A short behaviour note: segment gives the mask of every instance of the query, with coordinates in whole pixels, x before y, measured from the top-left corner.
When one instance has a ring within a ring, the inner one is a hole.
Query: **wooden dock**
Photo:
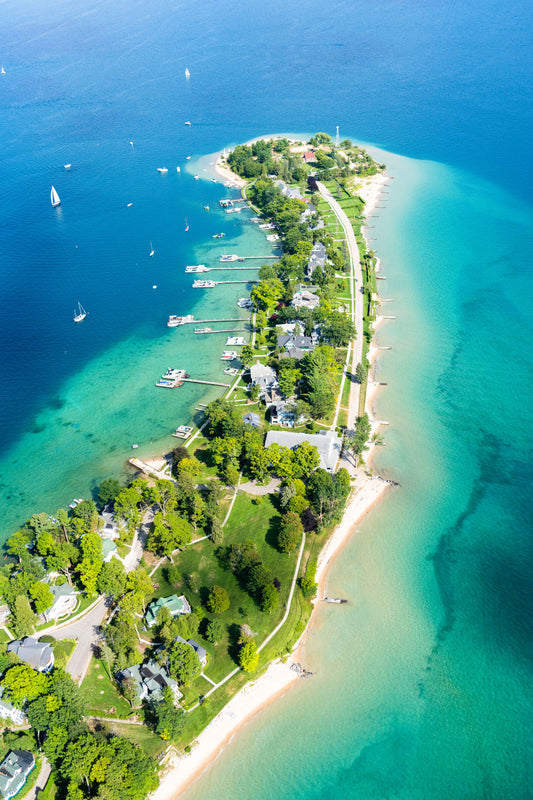
[[[240,317],[238,318],[228,318],[212,319],[192,320],[181,323],[184,324],[193,324],[198,325],[206,323],[229,322],[237,321],[242,322],[244,318]]]
[[[195,379],[187,378],[183,378],[182,381],[185,382],[189,382],[199,384],[217,386],[228,388],[232,385],[230,384],[219,382],[210,381]]]
[[[227,284],[239,284],[258,283],[258,280],[254,279],[250,280],[239,280],[219,281],[215,281],[216,285]]]
[[[194,330],[195,335],[200,335],[205,334],[205,335],[221,333],[249,331],[249,328],[235,328],[233,329],[219,329],[207,331]]]

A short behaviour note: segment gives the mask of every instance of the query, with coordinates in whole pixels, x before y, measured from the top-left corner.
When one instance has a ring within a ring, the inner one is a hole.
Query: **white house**
[[[10,702],[3,698],[4,691],[4,687],[0,685],[0,717],[11,720],[11,722],[17,725],[25,723],[27,719],[26,714],[21,710],[12,705]]]
[[[51,606],[45,612],[45,616],[47,621],[58,619],[73,612],[77,603],[77,595],[74,589],[67,583],[57,586],[50,587],[54,596],[54,600]]]
[[[320,302],[320,298],[309,290],[303,289],[303,290],[296,292],[293,296],[291,304],[294,308],[298,309],[302,308],[311,310],[319,306]]]

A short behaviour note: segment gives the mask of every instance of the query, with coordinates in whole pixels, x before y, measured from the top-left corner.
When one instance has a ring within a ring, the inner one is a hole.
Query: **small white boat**
[[[186,126],[190,126],[193,124],[189,121],[186,121],[185,124]]]
[[[0,74],[5,75],[6,73],[5,68],[4,70],[3,64],[1,68]]]
[[[164,174],[168,173],[168,168],[164,167],[160,168],[157,168],[157,170],[160,174]]]
[[[190,265],[186,266],[185,271],[185,273],[199,273],[207,271],[209,271],[207,267],[203,264],[198,264],[200,265]]]
[[[226,340],[226,345],[238,346],[242,346],[246,344],[246,341],[244,337],[228,337]]]
[[[83,307],[82,307],[80,302],[78,302],[78,309],[74,311],[74,323],[78,323],[84,320],[87,314],[87,313]]]
[[[199,176],[200,178],[199,174],[195,174],[194,177],[195,180],[199,180]]]
[[[185,71],[185,76],[186,78],[190,78],[190,72],[188,68],[186,68]]]
[[[190,315],[182,316],[173,315],[169,316],[167,324],[168,327],[176,327],[185,324],[192,323],[194,319],[193,314],[188,314]]]
[[[238,259],[238,255],[234,254],[229,254],[231,255],[224,255],[220,258],[220,262],[224,263],[226,262],[230,262],[237,261]]]
[[[157,289],[157,285],[153,285],[152,288],[153,289]]]
[[[185,231],[186,233],[189,229],[189,225],[186,216],[185,218]]]
[[[51,203],[52,207],[56,207],[60,205],[61,201],[57,192],[54,186],[52,186],[51,189]]]
[[[210,206],[209,205],[205,205],[204,208],[204,210],[208,211],[210,210]]]
[[[177,166],[176,169],[177,173],[181,173],[179,172],[181,171],[179,166]]]
[[[155,251],[153,248],[152,242],[150,240],[150,250],[149,257],[152,257],[154,255]]]
[[[139,445],[137,444],[133,444],[131,445],[132,449],[138,449]]]
[[[70,162],[69,164],[65,164],[64,167],[65,170],[70,170],[72,165]]]
[[[221,360],[226,361],[230,361],[238,358],[238,353],[235,351],[224,351],[221,357]]]
[[[134,204],[131,202],[127,204],[127,206],[128,208],[132,206]]]
[[[191,158],[191,156],[187,156],[186,159],[186,160],[190,160]]]
[[[132,148],[134,145],[133,141],[129,141],[129,142]]]
[[[215,281],[209,280],[195,280],[193,283],[192,288],[212,288],[216,286],[216,285]]]

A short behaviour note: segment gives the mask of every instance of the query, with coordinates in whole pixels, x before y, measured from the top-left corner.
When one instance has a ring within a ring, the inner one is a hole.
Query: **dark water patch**
[[[363,747],[357,758],[335,778],[335,782],[330,787],[324,787],[320,793],[312,795],[316,800],[338,800],[338,798],[356,798],[363,797],[367,800],[392,800],[399,797],[405,791],[408,775],[407,765],[412,758],[415,744],[411,731],[389,715],[385,715],[382,723],[386,723],[387,735],[380,731],[373,742]]]
[[[39,434],[45,431],[46,429],[46,425],[42,424],[38,424],[36,423],[30,428],[30,432],[35,434]]]

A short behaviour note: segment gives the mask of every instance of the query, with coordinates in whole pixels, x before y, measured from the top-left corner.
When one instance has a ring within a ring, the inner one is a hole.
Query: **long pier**
[[[237,321],[242,322],[244,318],[241,317],[237,318],[225,318],[215,319],[189,320],[184,322],[180,324],[193,324],[197,325],[205,323],[229,322]]]
[[[182,378],[181,381],[186,382],[190,382],[198,384],[210,385],[224,387],[229,388],[231,384],[224,383],[211,381],[202,380],[187,378]]]
[[[249,266],[251,267],[236,267],[218,266],[210,267],[205,269],[204,272],[206,271],[221,270],[245,270],[249,271],[257,268],[253,265]]]
[[[194,333],[198,335],[207,334],[205,335],[212,334],[221,333],[236,332],[249,331],[249,328],[236,328],[232,329],[220,329],[207,331],[205,330],[195,330]]]
[[[240,284],[255,283],[259,282],[256,280],[232,280],[228,281],[215,281],[216,285],[225,284]]]

